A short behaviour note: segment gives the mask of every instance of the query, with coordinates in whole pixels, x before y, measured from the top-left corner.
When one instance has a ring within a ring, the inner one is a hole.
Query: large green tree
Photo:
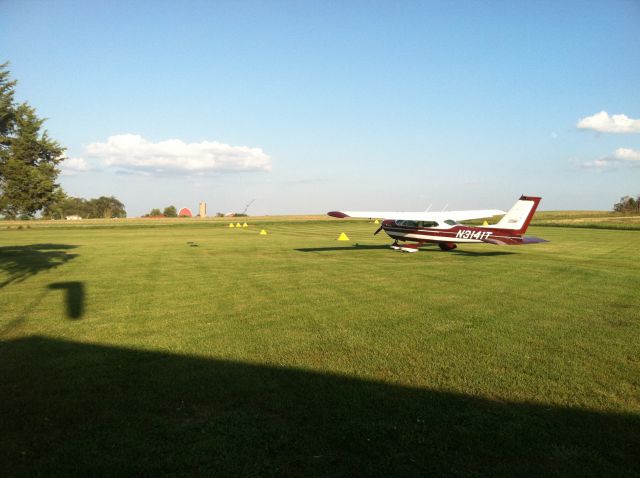
[[[79,197],[70,197],[60,191],[55,193],[55,200],[44,209],[42,213],[43,218],[52,219],[62,219],[68,216],[77,215],[83,218],[126,218],[126,211],[123,203],[113,196],[108,197],[104,196],[87,200]]]
[[[60,188],[56,181],[59,171],[56,167],[64,158],[64,148],[48,136],[47,131],[42,129],[45,120],[38,117],[34,108],[25,103],[16,104],[14,99],[15,81],[10,79],[10,74],[6,62],[0,66],[0,214],[8,218],[15,218],[21,216],[31,216],[50,205],[60,193]]]
[[[163,214],[166,217],[177,217],[177,210],[175,206],[171,205],[164,209]]]
[[[90,217],[97,218],[125,218],[126,216],[125,205],[113,196],[107,197],[102,195],[101,197],[94,199],[88,201],[90,208]]]
[[[634,198],[630,196],[625,196],[620,199],[620,202],[616,203],[613,208],[614,212],[628,213],[633,214],[640,214],[640,194],[638,197]]]
[[[8,138],[6,137],[11,128],[15,116],[14,105],[14,92],[16,81],[14,80],[10,80],[10,74],[7,68],[7,63],[5,63],[0,65],[0,146],[5,148],[8,144]]]

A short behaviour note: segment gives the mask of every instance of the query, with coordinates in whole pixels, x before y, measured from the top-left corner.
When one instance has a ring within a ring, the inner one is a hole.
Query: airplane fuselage
[[[485,243],[510,245],[523,244],[523,236],[519,234],[515,234],[511,231],[497,228],[485,227],[477,227],[461,225],[455,225],[447,227],[424,227],[402,224],[410,221],[385,220],[382,224],[382,230],[393,239],[397,241],[411,241],[421,243]]]

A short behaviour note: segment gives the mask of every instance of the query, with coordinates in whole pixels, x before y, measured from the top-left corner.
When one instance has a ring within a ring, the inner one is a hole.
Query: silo
[[[200,202],[199,205],[199,216],[202,217],[206,217],[206,203],[204,202]]]

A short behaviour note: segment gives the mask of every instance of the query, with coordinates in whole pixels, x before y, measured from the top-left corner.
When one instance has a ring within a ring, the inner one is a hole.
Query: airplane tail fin
[[[528,227],[542,197],[523,196],[523,195],[499,222],[492,227],[509,230],[516,234],[524,234]]]

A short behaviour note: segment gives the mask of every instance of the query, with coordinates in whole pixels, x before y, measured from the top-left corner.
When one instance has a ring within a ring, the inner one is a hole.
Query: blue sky
[[[59,180],[69,194],[82,196],[117,195],[132,216],[171,204],[196,208],[201,199],[208,203],[208,212],[240,210],[255,197],[250,214],[319,213],[335,209],[422,210],[426,208],[508,208],[521,193],[543,195],[542,209],[608,209],[622,194],[640,194],[640,33],[640,1],[567,2],[283,2],[123,2],[5,1],[0,2],[0,61],[10,60],[13,77],[19,80],[17,96],[36,107],[51,135],[67,148],[70,160]]]

